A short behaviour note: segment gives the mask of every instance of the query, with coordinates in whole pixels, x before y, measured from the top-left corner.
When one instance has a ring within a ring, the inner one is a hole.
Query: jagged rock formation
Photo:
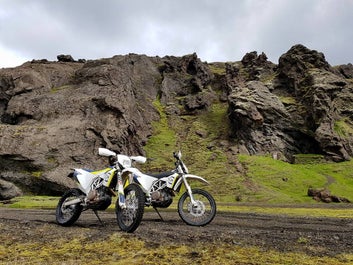
[[[144,153],[143,147],[153,132],[151,123],[159,120],[159,112],[153,103],[159,100],[169,118],[181,115],[197,115],[208,110],[215,101],[228,102],[229,121],[231,130],[225,140],[224,149],[252,154],[280,153],[282,159],[290,161],[294,153],[312,153],[321,154],[336,161],[346,160],[353,156],[352,143],[352,111],[353,68],[352,64],[332,67],[328,64],[323,54],[309,49],[301,45],[295,45],[279,59],[278,65],[268,61],[265,53],[249,52],[240,62],[228,63],[204,63],[194,54],[179,57],[167,56],[163,58],[132,54],[91,61],[75,60],[69,55],[58,55],[58,63],[45,60],[34,60],[16,68],[0,69],[0,199],[5,199],[28,191],[41,194],[59,194],[69,183],[65,176],[71,167],[99,167],[105,163],[96,156],[97,147],[104,146],[121,152],[133,154]]]
[[[247,78],[261,81],[249,81],[241,82],[238,74],[231,75],[229,86],[231,91],[229,99],[230,109],[230,117],[233,128],[234,137],[247,148],[250,154],[274,152],[280,152],[289,160],[294,153],[307,153],[322,154],[336,161],[348,160],[352,155],[352,118],[351,114],[352,108],[352,81],[342,73],[347,67],[332,68],[325,59],[323,54],[309,49],[301,45],[295,45],[288,52],[280,57],[278,67],[272,67],[261,59],[255,78]],[[272,72],[264,69],[273,69]]]

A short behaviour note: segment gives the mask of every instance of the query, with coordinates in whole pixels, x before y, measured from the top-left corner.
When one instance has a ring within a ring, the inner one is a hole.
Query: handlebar
[[[175,158],[178,160],[180,160],[182,156],[180,149],[178,152],[173,152],[174,159]]]

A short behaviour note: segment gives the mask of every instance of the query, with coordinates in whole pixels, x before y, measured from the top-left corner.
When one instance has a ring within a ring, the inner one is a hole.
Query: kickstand
[[[157,213],[162,221],[164,221],[164,220],[159,212],[156,207],[153,207],[154,209]]]
[[[104,226],[104,224],[100,218],[98,214],[97,210],[93,210],[93,211],[98,219],[102,226]]]

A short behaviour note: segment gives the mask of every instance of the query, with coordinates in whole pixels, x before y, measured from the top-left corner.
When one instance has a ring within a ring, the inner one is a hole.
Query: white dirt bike
[[[105,210],[111,205],[112,197],[118,196],[115,207],[117,222],[121,230],[128,232],[134,232],[139,225],[142,219],[144,211],[145,195],[141,187],[133,183],[124,187],[123,184],[127,181],[123,179],[122,172],[132,166],[132,161],[145,163],[145,158],[140,156],[132,156],[118,155],[104,148],[99,148],[99,155],[113,157],[115,158],[110,160],[110,167],[101,170],[95,171],[84,169],[76,169],[67,176],[74,179],[78,183],[78,188],[74,188],[70,189],[63,194],[58,203],[56,210],[56,220],[59,225],[65,226],[69,226],[76,222],[80,216],[82,211],[92,209],[100,222],[103,224],[97,212],[99,210]]]
[[[204,226],[210,223],[216,215],[216,204],[214,198],[206,191],[202,189],[192,189],[189,183],[189,180],[195,180],[207,184],[209,183],[204,178],[195,175],[189,174],[186,166],[181,159],[182,155],[180,151],[174,154],[176,168],[174,170],[157,174],[147,174],[143,173],[138,169],[134,167],[128,167],[122,170],[121,176],[126,181],[124,185],[138,184],[144,191],[146,200],[145,203],[146,206],[152,206],[156,211],[161,219],[163,219],[157,208],[166,208],[170,206],[173,201],[174,196],[181,191],[181,187],[184,185],[186,191],[180,196],[177,207],[179,215],[186,224],[194,226]],[[108,150],[104,152],[108,155],[117,156],[114,152]],[[140,163],[147,160],[142,158],[138,160]]]

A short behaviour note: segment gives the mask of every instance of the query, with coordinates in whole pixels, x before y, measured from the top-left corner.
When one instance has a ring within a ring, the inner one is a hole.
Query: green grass
[[[227,167],[228,161],[226,154],[219,148],[219,139],[224,137],[228,134],[229,128],[229,124],[227,121],[227,106],[223,104],[213,104],[210,110],[200,115],[196,118],[192,117],[186,117],[173,129],[177,130],[180,128],[187,127],[187,129],[183,129],[180,131],[187,131],[187,134],[179,134],[179,140],[183,154],[184,160],[190,171],[194,174],[203,176],[208,180],[216,185],[220,179],[226,180],[232,170]]]
[[[334,130],[339,136],[343,138],[350,137],[353,135],[353,129],[348,119],[343,119],[336,121],[334,124]]]
[[[220,212],[230,212],[257,213],[262,214],[295,216],[318,217],[353,218],[353,207],[346,207],[342,208],[339,204],[332,205],[308,203],[297,203],[295,204],[291,203],[287,204],[283,203],[279,204],[257,203],[244,203],[240,202],[234,203],[225,203],[218,199],[218,195],[214,195],[217,202],[217,210]],[[22,209],[55,209],[60,198],[61,197],[39,196],[21,196],[13,199],[5,204],[0,204],[0,207],[4,207]],[[165,211],[177,211],[177,206],[178,196],[176,196],[172,205]],[[115,204],[113,202],[107,211],[114,211]],[[146,208],[145,211],[153,211],[153,208]]]
[[[171,129],[166,114],[165,114],[163,105],[161,104],[159,100],[153,102],[154,106],[158,111],[160,115],[160,120],[157,122],[153,122],[152,125],[154,129],[153,135],[149,139],[145,148],[146,155],[149,160],[148,161],[146,168],[152,171],[165,170],[173,165],[173,152],[177,150],[176,143],[176,136],[174,130]]]
[[[209,68],[213,74],[219,75],[222,76],[220,75],[225,75],[226,73],[226,69],[225,64],[208,64]]]
[[[92,241],[92,238],[85,238],[84,235],[79,235],[71,240],[56,239],[49,242],[17,242],[5,243],[10,241],[4,235],[0,235],[0,238],[4,244],[0,245],[0,260],[1,264],[98,264],[193,264],[255,264],[301,264],[305,265],[324,264],[347,264],[353,261],[353,254],[341,254],[333,257],[308,255],[300,252],[286,252],[284,255],[282,251],[262,249],[258,247],[244,246],[233,244],[218,242],[211,242],[207,244],[200,244],[196,243],[192,245],[175,244],[172,242],[161,245],[151,245],[133,236],[125,236],[120,233],[116,233],[106,239]],[[298,238],[298,244],[306,244],[308,239],[304,238]]]
[[[282,103],[286,105],[295,105],[297,104],[296,99],[295,97],[288,97],[280,96],[279,98]]]
[[[57,205],[59,200],[59,197],[49,196],[32,196],[26,195],[28,196],[22,196],[16,197],[9,201],[6,201],[6,204],[0,204],[0,205],[11,208],[19,208],[28,209],[26,208],[35,209],[35,208],[42,209],[52,209],[56,208]]]
[[[351,174],[351,169],[353,165],[352,161],[337,163],[300,164],[291,164],[264,156],[249,156],[241,155],[239,158],[240,162],[246,166],[247,170],[247,179],[253,186],[252,193],[247,194],[247,201],[258,201],[276,203],[292,203],[313,202],[312,198],[307,196],[307,192],[308,188],[326,188],[330,190],[332,194],[347,198],[353,202],[353,178]]]
[[[305,203],[295,204],[285,204],[245,203],[228,204],[226,203],[218,203],[217,207],[218,211],[229,212],[254,213],[272,215],[286,216],[305,217],[333,218],[353,218],[353,207],[339,207],[342,205],[333,205]]]
[[[55,87],[51,88],[50,92],[52,93],[56,93],[62,90],[71,88],[71,86],[69,85],[63,85],[65,86]]]

